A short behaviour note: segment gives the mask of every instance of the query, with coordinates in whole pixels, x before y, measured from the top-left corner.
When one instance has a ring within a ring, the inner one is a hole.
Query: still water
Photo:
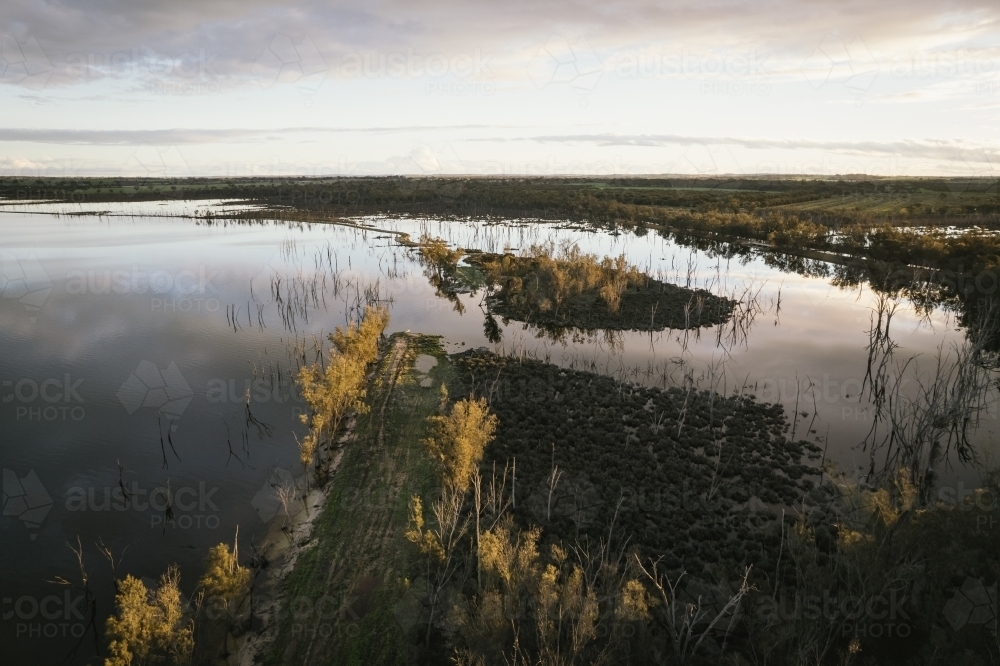
[[[727,393],[741,390],[784,405],[798,437],[816,441],[849,476],[868,465],[868,453],[858,448],[873,424],[871,406],[860,397],[867,367],[866,347],[876,295],[868,288],[840,289],[828,279],[783,272],[760,259],[726,260],[657,237],[584,230],[567,224],[363,218],[352,225],[208,222],[182,216],[239,207],[229,202],[166,202],[85,208],[48,204],[0,205],[0,465],[3,469],[4,512],[0,520],[0,585],[3,648],[9,656],[61,660],[74,647],[88,617],[77,588],[53,583],[58,577],[79,583],[78,538],[97,599],[100,628],[113,603],[112,565],[99,552],[100,543],[114,553],[116,571],[155,580],[171,562],[180,565],[182,590],[193,591],[208,547],[238,537],[242,549],[263,538],[279,507],[267,482],[278,470],[299,474],[295,436],[305,432],[298,418],[304,407],[290,379],[301,362],[314,360],[316,345],[373,297],[387,302],[393,315],[389,330],[443,335],[449,352],[483,346],[654,385],[693,384]],[[484,333],[483,293],[461,294],[459,309],[430,286],[415,255],[399,243],[398,233],[435,235],[459,246],[494,251],[567,241],[605,257],[625,253],[632,263],[663,280],[732,296],[744,304],[740,321],[698,331],[595,335],[553,340],[518,322],[501,323],[502,341],[492,345]],[[953,315],[943,310],[920,314],[904,299],[891,322],[898,357],[917,357],[917,373],[965,338]],[[997,411],[992,392],[973,440],[985,450],[996,437]],[[959,468],[948,474],[949,483],[976,484],[975,473]],[[76,661],[93,652],[84,645]],[[133,499],[122,503],[121,486]]]

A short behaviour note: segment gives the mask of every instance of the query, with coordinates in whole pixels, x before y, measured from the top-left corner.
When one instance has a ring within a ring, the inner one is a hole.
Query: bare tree
[[[672,582],[666,574],[661,574],[658,569],[660,560],[650,560],[648,569],[635,554],[635,559],[640,569],[656,590],[662,603],[662,622],[672,643],[675,656],[680,664],[688,662],[693,658],[707,637],[721,621],[735,617],[742,599],[752,588],[748,582],[751,567],[746,568],[740,585],[736,593],[730,596],[722,608],[716,611],[700,594],[693,603],[680,600],[681,587],[680,583],[687,572],[683,572]],[[725,633],[728,637],[729,625]]]
[[[462,514],[465,492],[445,486],[439,498],[432,503],[431,510],[434,517],[434,526],[426,529],[423,507],[420,498],[415,496],[412,500],[411,511],[411,528],[406,534],[407,538],[416,545],[425,557],[426,573],[429,588],[428,597],[429,615],[425,643],[429,645],[435,615],[442,593],[460,567],[459,545],[468,530],[469,519]]]

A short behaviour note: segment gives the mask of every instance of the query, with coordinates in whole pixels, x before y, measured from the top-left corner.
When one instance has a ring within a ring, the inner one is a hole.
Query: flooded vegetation
[[[544,527],[546,536],[570,543],[579,540],[599,541],[609,530],[622,532],[642,553],[657,553],[670,571],[685,570],[700,579],[723,561],[732,566],[772,563],[778,554],[762,525],[775,517],[770,508],[798,505],[822,475],[819,446],[787,439],[792,430],[780,406],[759,403],[750,396],[697,390],[689,384],[664,390],[623,383],[601,375],[471,351],[455,358],[465,395],[485,395],[500,422],[496,442],[484,459],[483,474],[517,464],[516,487],[511,490],[512,513],[524,523]]]
[[[601,331],[661,331],[665,329],[688,329],[714,325],[724,321],[732,314],[733,304],[729,299],[717,297],[707,289],[691,289],[660,281],[643,273],[623,256],[604,258],[581,252],[578,246],[565,243],[557,251],[553,245],[534,245],[519,254],[508,252],[497,254],[474,250],[452,249],[441,239],[422,237],[417,248],[427,268],[426,274],[440,295],[451,299],[459,311],[464,307],[454,295],[485,290],[487,337],[496,344],[501,338],[493,317],[497,315],[530,324],[557,340],[568,335]]]
[[[603,330],[657,331],[667,329],[687,329],[714,325],[726,320],[732,312],[732,303],[704,289],[689,289],[657,280],[630,266],[624,256],[600,259],[595,255],[581,253],[577,247],[565,247],[556,253],[552,247],[533,246],[519,256],[476,253],[469,260],[470,264],[482,268],[488,282],[496,291],[486,298],[491,310],[503,317],[531,323],[552,333],[573,329],[584,331]]]
[[[998,334],[995,182],[950,180],[636,179],[389,179],[0,181],[0,225],[5,226],[0,311],[3,369],[4,527],[10,555],[2,583],[23,610],[55,593],[81,609],[56,641],[14,640],[16,654],[72,663],[673,664],[878,664],[991,663],[996,657]],[[52,630],[56,623],[21,616],[4,627],[12,639]]]

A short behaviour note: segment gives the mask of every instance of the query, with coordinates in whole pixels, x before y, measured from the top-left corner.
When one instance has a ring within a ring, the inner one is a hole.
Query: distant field
[[[427,177],[378,177],[344,178],[332,177],[170,178],[0,178],[0,197],[11,199],[45,199],[76,202],[169,199],[244,198],[288,204],[307,209],[372,210],[424,209],[428,212],[453,212],[464,209],[477,213],[524,208],[553,215],[592,218],[600,205],[644,206],[737,212],[767,209],[792,213],[895,218],[996,214],[1000,203],[996,179],[780,178],[762,176],[748,177],[551,178]]]
[[[880,217],[907,217],[950,212],[968,212],[968,206],[976,209],[995,210],[999,199],[995,193],[971,190],[944,192],[921,190],[910,192],[867,194],[845,194],[779,206],[775,209],[789,211],[824,212],[847,216],[851,216],[859,213]]]

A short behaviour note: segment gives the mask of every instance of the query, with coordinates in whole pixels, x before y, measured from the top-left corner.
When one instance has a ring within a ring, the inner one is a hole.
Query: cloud
[[[391,156],[380,162],[362,161],[351,166],[358,173],[398,173],[431,174],[496,173],[495,160],[482,161],[470,157],[460,158],[455,149],[461,144],[474,145],[528,142],[541,145],[590,146],[601,148],[676,148],[685,150],[681,159],[700,172],[706,169],[701,163],[711,164],[710,170],[740,172],[734,150],[742,149],[773,154],[777,151],[797,151],[871,158],[892,158],[953,164],[965,169],[995,171],[1000,163],[1000,144],[958,139],[905,139],[890,141],[856,141],[798,138],[783,138],[665,134],[590,133],[483,136],[477,131],[464,138],[449,136],[458,130],[522,130],[527,128],[480,125],[416,126],[345,128],[313,127],[227,130],[202,128],[155,130],[0,129],[0,142],[28,142],[41,144],[138,147],[131,159],[149,168],[149,164],[158,165],[166,147],[201,145],[301,141],[323,142],[330,136],[377,134],[397,135],[439,133],[445,136],[438,142],[411,144],[408,154]],[[60,162],[32,160],[24,157],[0,157],[0,172],[18,172],[66,170],[66,165]],[[717,165],[721,157],[728,167]],[[469,149],[470,156],[480,152]],[[83,172],[78,164],[73,170]]]
[[[498,126],[469,124],[467,125],[431,126],[361,127],[355,128],[310,127],[259,129],[180,128],[156,130],[105,130],[0,128],[0,142],[18,142],[47,143],[65,145],[100,145],[104,146],[127,145],[146,145],[167,146],[221,143],[257,143],[269,141],[286,141],[297,136],[316,139],[316,135],[331,134],[391,134],[413,132],[433,132],[475,129],[497,129]]]
[[[726,145],[759,150],[788,149],[794,150],[809,149],[829,150],[860,155],[903,155],[922,157],[956,158],[971,151],[995,153],[1000,150],[997,146],[972,144],[966,141],[947,139],[935,139],[888,141],[830,141],[818,139],[761,139],[720,136],[687,136],[676,134],[568,134],[528,137],[516,140],[549,143],[592,143],[602,146],[653,146]]]
[[[540,135],[531,137],[474,139],[478,141],[529,141],[541,143],[592,144],[603,147],[725,146],[732,146],[754,150],[816,150],[862,156],[891,156],[995,164],[1000,160],[1000,146],[961,140],[941,139],[903,140],[882,142],[874,141],[843,141],[833,140],[695,136],[667,134],[641,134],[635,135],[608,133],[561,135]]]
[[[722,170],[756,150],[744,163],[807,155],[894,156],[927,170],[957,165],[997,163],[997,131],[985,127],[1000,92],[1000,5],[994,0],[637,0],[513,0],[509,2],[437,0],[174,0],[169,4],[121,0],[4,0],[0,31],[0,101],[6,113],[0,141],[34,164],[0,162],[0,169],[17,172],[74,173],[116,172],[133,168],[161,170],[173,164],[202,174],[209,163],[237,174],[261,164],[337,164],[397,173],[453,173],[477,169],[509,172],[508,163],[612,164],[641,154],[649,170],[683,167]],[[966,136],[966,142],[914,138],[940,135]],[[640,147],[680,147],[670,156]],[[831,129],[852,141],[826,141]]]
[[[890,156],[956,161],[994,163],[1000,160],[1000,145],[956,139],[908,139],[892,141],[851,141],[796,138],[766,138],[669,134],[626,134],[605,132],[586,134],[548,134],[525,136],[474,136],[454,140],[475,143],[533,142],[541,144],[592,145],[607,147],[727,146],[755,150],[816,150],[863,156]],[[166,146],[247,143],[288,140],[298,137],[320,142],[324,135],[367,134],[397,134],[439,132],[449,133],[459,130],[499,130],[503,126],[469,124],[465,125],[339,128],[327,127],[311,127],[260,129],[179,128],[158,130],[0,129],[0,142],[24,142],[65,145],[130,146]],[[450,152],[447,163],[451,167],[461,163],[450,144],[437,150],[422,144],[413,148],[409,155],[397,159],[424,172],[461,172],[460,168],[445,168],[444,151]],[[3,158],[1,164],[10,168],[41,166],[25,158]]]
[[[46,165],[42,162],[33,160],[19,156],[0,156],[0,171],[9,171],[36,170],[44,168]]]
[[[32,64],[36,83],[42,75],[54,83],[74,83],[104,76],[170,79],[239,79],[249,85],[291,77],[306,87],[324,76],[341,77],[351,62],[375,63],[378,71],[389,71],[379,63],[388,55],[454,58],[488,55],[490,75],[530,79],[530,61],[552,45],[567,44],[567,50],[548,54],[560,61],[580,50],[572,45],[586,42],[589,60],[581,74],[597,73],[592,64],[653,44],[712,50],[756,48],[800,64],[817,52],[829,56],[830,35],[850,46],[863,36],[865,58],[938,49],[957,49],[987,42],[1000,31],[1000,6],[993,0],[956,0],[943,6],[938,0],[817,0],[807,3],[796,0],[569,0],[514,0],[502,4],[491,1],[397,0],[376,3],[348,0],[334,4],[320,0],[175,0],[167,5],[126,0],[87,0],[71,4],[24,0],[4,0],[4,31],[16,59]],[[8,82],[26,86],[27,69],[21,67]]]

